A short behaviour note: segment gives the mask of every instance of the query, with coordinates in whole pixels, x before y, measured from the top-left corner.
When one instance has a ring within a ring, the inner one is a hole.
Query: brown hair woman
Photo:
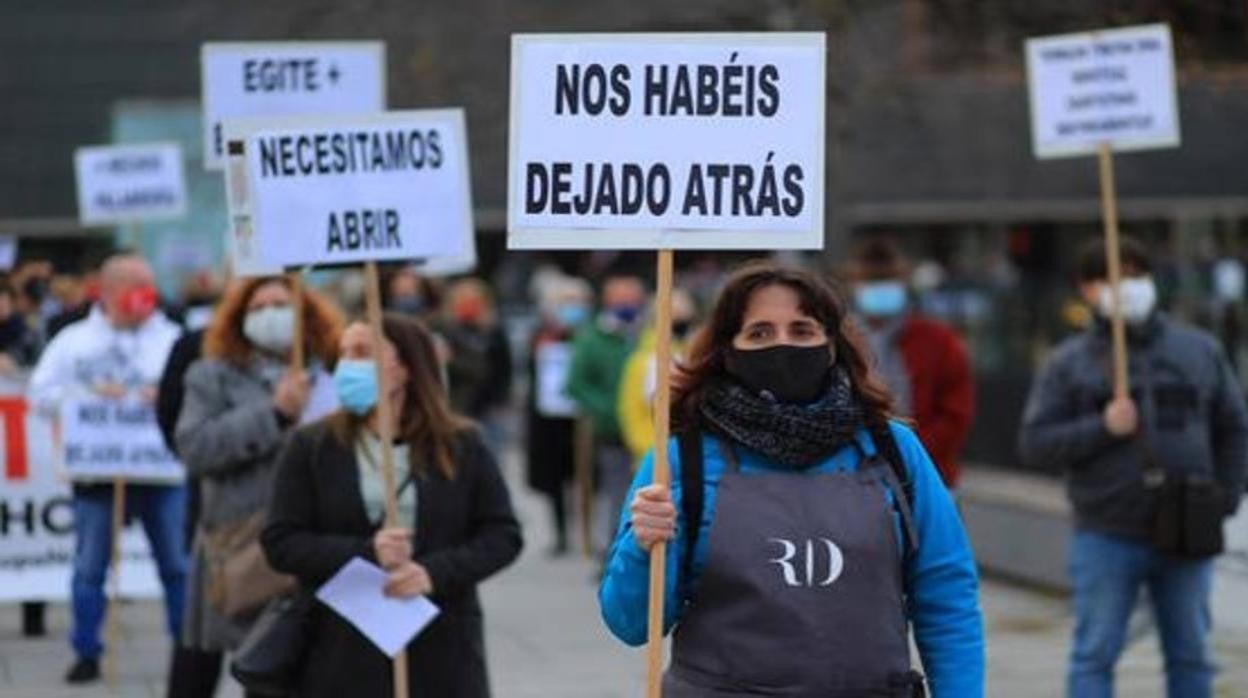
[[[668,541],[665,632],[674,630],[672,663],[664,679],[664,698],[782,695],[798,697],[923,696],[923,677],[911,667],[907,629],[913,627],[932,696],[983,696],[983,643],[975,566],[954,504],[913,431],[889,417],[889,396],[869,371],[869,357],[847,316],[844,298],[821,279],[801,269],[754,262],[731,276],[675,378],[673,422],[678,435],[667,446],[674,480],[670,489],[653,484],[652,455],[637,473],[599,591],[603,617],[614,634],[631,645],[646,640],[649,550],[658,541]]]
[[[262,538],[267,555],[277,569],[295,576],[306,591],[316,589],[353,558],[360,557],[383,568],[389,575],[384,593],[402,598],[426,595],[442,609],[437,619],[407,646],[411,695],[435,698],[486,698],[489,694],[481,607],[476,585],[513,561],[521,549],[521,535],[504,481],[476,426],[450,409],[439,376],[432,337],[416,319],[388,313],[383,320],[383,339],[378,346],[368,325],[352,323],[342,335],[334,382],[343,409],[326,420],[297,431],[280,460],[270,520]],[[295,694],[302,696],[392,696],[390,660],[333,611],[317,604],[312,612],[308,651]],[[390,399],[399,495],[399,527],[383,528],[385,492],[381,473],[378,400]],[[384,373],[390,392],[381,396],[378,384],[379,371]]]

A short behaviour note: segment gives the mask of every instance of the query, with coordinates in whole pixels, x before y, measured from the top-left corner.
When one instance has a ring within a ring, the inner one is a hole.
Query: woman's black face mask
[[[835,359],[828,344],[805,346],[782,344],[762,349],[744,351],[731,346],[725,352],[725,370],[747,388],[759,394],[767,393],[778,402],[793,404],[809,404],[819,399],[827,389],[829,374]]]

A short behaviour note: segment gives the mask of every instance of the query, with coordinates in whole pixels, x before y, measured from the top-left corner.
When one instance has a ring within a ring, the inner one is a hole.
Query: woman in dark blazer
[[[384,341],[376,347],[369,326],[356,322],[344,331],[335,382],[343,410],[296,432],[279,462],[270,519],[262,538],[266,553],[275,569],[295,575],[305,590],[315,590],[355,556],[363,558],[388,570],[387,594],[399,597],[428,595],[442,612],[407,648],[411,695],[426,698],[484,698],[490,695],[484,647],[483,616],[475,585],[514,561],[522,546],[520,532],[500,471],[473,424],[450,411],[440,381],[431,336],[416,320],[389,314],[383,320]],[[320,696],[392,697],[392,662],[334,611],[318,603],[314,605],[310,646],[296,695],[310,698]],[[384,516],[377,410],[377,371],[386,374],[394,416],[396,480],[400,485],[398,527],[382,528]]]

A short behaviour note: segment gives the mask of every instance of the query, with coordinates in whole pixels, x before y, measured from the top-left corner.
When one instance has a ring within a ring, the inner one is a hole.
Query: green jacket
[[[602,331],[595,322],[587,325],[577,333],[573,341],[573,356],[566,389],[569,394],[593,421],[594,431],[596,437],[619,438],[620,432],[617,415],[617,400],[619,388],[625,365],[631,353],[634,342],[631,338]]]

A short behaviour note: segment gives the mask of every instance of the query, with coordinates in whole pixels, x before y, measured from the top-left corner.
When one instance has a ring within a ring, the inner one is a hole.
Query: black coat
[[[456,477],[449,481],[435,468],[417,481],[418,518],[413,557],[427,569],[435,588],[431,600],[441,608],[441,615],[408,646],[410,695],[425,698],[485,698],[490,695],[485,653],[482,612],[475,585],[515,560],[523,543],[504,481],[491,454],[475,432],[461,437],[455,447]],[[358,467],[353,449],[339,442],[325,420],[296,431],[278,461],[270,518],[261,540],[273,568],[297,576],[304,589],[316,589],[356,555],[375,563],[371,539],[378,525],[368,520],[359,485]],[[393,695],[391,662],[362,635],[328,608],[314,603],[313,635],[298,695],[303,698],[343,696],[389,698]]]
[[[185,392],[183,384],[183,380],[188,370],[202,355],[202,347],[205,331],[201,329],[185,333],[176,341],[170,351],[159,385],[156,403],[156,418],[163,437],[168,448],[176,454],[175,432]]]
[[[183,380],[190,366],[201,358],[204,330],[200,329],[186,333],[176,341],[171,350],[159,383],[156,404],[156,419],[166,445],[170,451],[176,454],[175,434],[177,422],[180,415],[185,392]],[[200,486],[197,478],[188,476],[186,514],[184,521],[187,549],[191,547],[200,512]]]
[[[550,329],[540,329],[530,344],[528,372],[529,389],[526,404],[527,445],[526,449],[527,483],[533,489],[548,495],[560,494],[567,483],[573,478],[575,471],[575,420],[571,418],[548,417],[541,414],[537,408],[538,377],[536,367],[537,349],[544,343],[550,341],[571,341],[571,333]]]

